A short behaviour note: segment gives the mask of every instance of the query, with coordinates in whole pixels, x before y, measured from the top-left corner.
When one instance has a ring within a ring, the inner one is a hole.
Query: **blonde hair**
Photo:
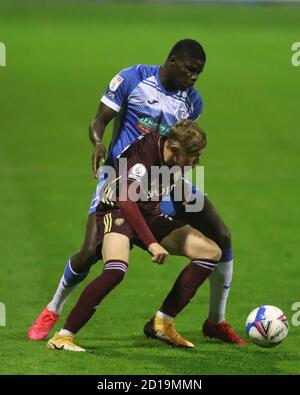
[[[175,123],[170,129],[168,137],[168,144],[170,145],[173,143],[178,142],[182,151],[189,155],[194,156],[199,155],[202,150],[206,147],[207,141],[205,132],[194,122],[190,120],[183,120]]]

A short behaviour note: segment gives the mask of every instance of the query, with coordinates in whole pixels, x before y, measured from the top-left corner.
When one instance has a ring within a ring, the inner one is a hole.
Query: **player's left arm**
[[[189,98],[192,104],[193,111],[192,112],[189,117],[190,119],[194,121],[198,119],[202,113],[203,109],[203,100],[199,93],[197,92],[195,88],[192,88],[194,89],[190,92],[190,96]]]

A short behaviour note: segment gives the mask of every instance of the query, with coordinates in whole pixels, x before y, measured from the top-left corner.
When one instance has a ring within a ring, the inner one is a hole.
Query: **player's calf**
[[[185,226],[173,232],[166,238],[162,242],[163,246],[166,245],[169,252],[182,255],[191,258],[191,262],[184,268],[177,278],[171,290],[164,301],[158,313],[161,313],[170,318],[175,318],[181,312],[194,296],[198,289],[202,284],[210,275],[215,269],[221,256],[221,251],[217,245],[199,232],[189,226]]]
[[[74,334],[76,334],[89,320],[96,311],[96,309],[104,298],[122,281],[127,271],[127,262],[121,260],[113,259],[105,262],[103,272],[86,287],[82,293],[77,303],[69,315],[63,328]]]
[[[88,248],[83,248],[72,256],[70,259],[70,261],[72,265],[73,270],[78,274],[84,273],[88,273],[92,265],[93,265],[98,262],[99,258],[99,257],[96,253],[96,249],[91,246],[86,247]]]
[[[89,271],[91,266],[97,262],[100,258],[97,253],[97,232],[96,219],[96,215],[93,211],[88,217],[86,225],[86,231],[84,240],[82,245],[79,251],[72,256],[70,260],[72,265],[72,269],[77,273],[85,273]]]

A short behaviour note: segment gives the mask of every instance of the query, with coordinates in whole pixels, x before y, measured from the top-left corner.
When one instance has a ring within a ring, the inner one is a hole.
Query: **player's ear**
[[[171,65],[176,65],[176,64],[178,60],[177,56],[176,55],[172,55],[168,60]]]
[[[177,145],[173,144],[171,144],[170,147],[171,153],[172,151],[173,156],[177,156],[179,152],[179,147]]]

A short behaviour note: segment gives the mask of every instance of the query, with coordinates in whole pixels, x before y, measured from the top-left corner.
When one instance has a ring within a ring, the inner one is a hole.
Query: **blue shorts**
[[[105,181],[106,177],[104,177],[104,175],[100,173],[100,174],[96,190],[93,195],[92,199],[88,213],[88,215],[90,215],[96,212],[96,209],[98,205],[101,200],[100,198],[102,190],[105,185]]]

